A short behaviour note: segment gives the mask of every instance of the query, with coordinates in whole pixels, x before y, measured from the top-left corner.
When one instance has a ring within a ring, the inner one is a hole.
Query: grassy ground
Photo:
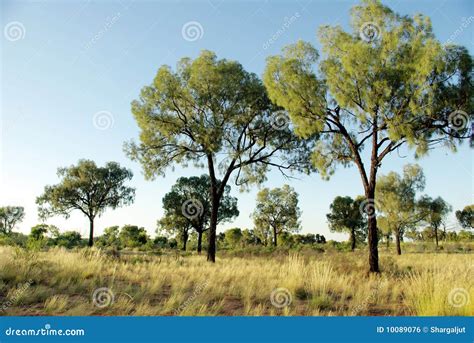
[[[214,265],[206,262],[203,256],[181,256],[177,255],[112,257],[94,249],[71,251],[56,249],[45,252],[35,252],[9,247],[0,247],[0,315],[252,315],[325,315],[474,315],[473,254],[421,253],[409,253],[399,256],[381,252],[382,275],[378,276],[366,274],[366,252],[328,252],[309,255],[304,253],[266,257],[222,257]]]

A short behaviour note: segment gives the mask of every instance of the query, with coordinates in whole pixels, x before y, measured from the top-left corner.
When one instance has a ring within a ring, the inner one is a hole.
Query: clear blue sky
[[[127,159],[122,151],[123,142],[137,137],[138,130],[130,111],[130,102],[137,97],[141,88],[151,82],[158,68],[163,64],[173,65],[183,56],[196,57],[202,49],[214,50],[218,57],[239,60],[247,70],[261,75],[267,56],[278,53],[282,47],[299,39],[310,41],[317,47],[316,30],[322,24],[340,24],[347,29],[349,22],[349,11],[355,1],[174,1],[9,1],[1,0],[1,158],[0,205],[20,205],[26,208],[27,215],[19,230],[26,233],[38,220],[34,201],[45,185],[57,182],[56,167],[71,165],[81,158],[93,159],[99,164],[112,160],[133,169],[135,176],[131,184],[137,188],[136,202],[131,206],[107,212],[97,220],[98,235],[109,225],[138,224],[154,234],[156,221],[162,214],[161,199],[178,177],[204,174],[206,170],[178,169],[154,181],[145,181],[139,165]],[[330,238],[342,239],[346,236],[329,233],[325,218],[329,205],[335,196],[362,194],[362,185],[354,167],[339,170],[328,183],[315,174],[290,182],[300,195],[303,232],[321,233]],[[442,196],[456,209],[473,202],[473,153],[465,144],[456,155],[442,149],[419,161],[425,171],[427,183],[426,193],[433,196]],[[473,1],[405,1],[383,1],[398,13],[411,15],[420,12],[431,17],[436,35],[443,43],[453,35],[453,42],[467,46],[472,51],[474,20]],[[250,215],[255,203],[256,188],[248,193],[240,193],[234,186],[232,193],[239,198],[240,217],[223,227],[251,227]],[[48,221],[64,230],[78,229],[84,235],[87,231],[87,220],[78,213],[68,220],[53,218]],[[403,151],[384,160],[381,174],[394,170],[400,172],[404,164],[412,162],[411,153]],[[197,21],[202,27],[202,37],[192,42],[183,38],[182,26],[191,21]],[[108,111],[113,116],[113,125],[105,130],[96,129],[92,120],[97,111]],[[266,187],[280,186],[287,181],[276,172],[271,172]],[[269,45],[268,40],[284,25],[287,20],[290,26]],[[468,21],[468,29],[462,29],[463,19]]]

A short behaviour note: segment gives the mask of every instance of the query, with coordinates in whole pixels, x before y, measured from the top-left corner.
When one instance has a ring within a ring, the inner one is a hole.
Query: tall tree
[[[68,218],[71,212],[75,210],[79,210],[89,219],[90,225],[89,246],[93,246],[94,228],[94,219],[99,216],[108,208],[114,209],[121,206],[132,204],[135,194],[135,189],[124,185],[127,181],[132,179],[133,175],[130,169],[123,168],[116,162],[107,162],[104,167],[98,167],[92,160],[80,160],[77,165],[58,169],[58,177],[62,180],[56,185],[50,186],[46,186],[43,194],[36,199],[39,209],[39,214],[41,218],[47,218],[54,215],[61,215]]]
[[[418,203],[420,210],[423,214],[424,220],[429,226],[433,233],[435,238],[436,248],[438,248],[439,238],[439,229],[444,222],[448,214],[452,211],[452,207],[443,199],[440,196],[434,199],[428,196],[423,196]]]
[[[252,215],[256,229],[259,232],[270,230],[273,237],[273,245],[277,247],[278,235],[284,232],[295,232],[299,231],[300,227],[299,219],[301,212],[298,206],[298,195],[294,189],[288,185],[284,185],[283,187],[271,189],[265,188],[260,191],[257,195],[257,202],[256,207]]]
[[[184,58],[180,61],[175,72],[166,66],[160,67],[152,84],[143,88],[139,100],[132,102],[132,111],[141,131],[139,144],[131,143],[126,145],[125,150],[132,159],[140,162],[147,178],[163,175],[168,168],[177,164],[185,166],[191,163],[198,167],[207,168],[211,184],[210,190],[211,208],[208,251],[207,257],[209,261],[215,262],[216,245],[216,231],[219,214],[220,201],[225,192],[225,188],[233,174],[236,185],[244,187],[264,181],[267,170],[271,167],[275,167],[284,172],[288,170],[308,170],[308,153],[311,147],[307,142],[295,136],[286,121],[286,117],[273,106],[267,97],[263,84],[255,74],[247,72],[238,62],[223,59],[218,61],[215,54],[209,51],[203,51],[197,59]],[[218,174],[222,175],[220,184],[218,180]]]
[[[350,234],[351,250],[354,251],[356,246],[356,241],[363,242],[367,236],[367,221],[363,213],[360,208],[363,204],[363,198],[357,197],[355,200],[348,196],[337,196],[330,206],[330,213],[326,214],[329,225],[330,232],[347,232]]]
[[[385,220],[380,221],[379,226],[383,227],[388,234],[394,233],[395,238],[397,254],[401,256],[401,246],[400,242],[403,237],[404,232],[413,227],[424,218],[417,209],[416,193],[423,190],[425,186],[425,180],[422,168],[418,165],[409,165],[404,166],[403,177],[394,172],[379,177],[377,181],[376,196],[378,200],[378,208],[382,214]]]
[[[23,221],[25,214],[24,207],[18,206],[6,206],[4,207],[0,207],[0,233],[10,234],[17,224]]]
[[[463,210],[457,210],[455,213],[456,217],[458,220],[461,226],[466,229],[473,229],[474,227],[474,204],[472,205],[465,206]]]
[[[375,193],[377,173],[385,157],[403,146],[415,149],[416,156],[422,156],[436,145],[444,144],[454,150],[458,142],[469,137],[468,119],[473,116],[472,60],[466,48],[457,46],[443,46],[434,36],[429,18],[419,14],[412,17],[399,15],[376,0],[368,0],[352,8],[351,14],[352,32],[346,32],[340,27],[323,26],[319,32],[324,58],[319,65],[319,69],[315,68],[320,54],[310,44],[301,41],[284,49],[282,56],[269,57],[264,75],[264,82],[272,101],[288,110],[296,131],[302,138],[316,133],[320,137],[311,160],[325,179],[333,174],[337,165],[348,166],[355,163],[361,178],[367,203],[367,211],[371,211],[376,203]],[[375,214],[368,217],[369,266],[371,272],[379,272],[378,254],[377,219]]]
[[[197,251],[201,254],[203,233],[208,230],[211,216],[212,199],[209,191],[211,187],[211,180],[209,176],[204,174],[199,177],[180,177],[163,199],[163,207],[165,211],[164,217],[158,221],[159,227],[169,232],[174,232],[178,230],[179,234],[183,239],[183,250],[187,250],[185,248],[190,229],[194,229],[197,233],[198,237]],[[227,184],[220,200],[217,221],[218,224],[231,220],[239,215],[237,204],[237,198],[230,196],[231,187]],[[220,187],[221,181],[217,180],[218,187]]]

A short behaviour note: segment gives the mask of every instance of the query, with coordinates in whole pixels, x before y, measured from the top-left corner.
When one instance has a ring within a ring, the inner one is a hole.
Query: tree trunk
[[[276,248],[277,246],[277,229],[275,228],[273,228],[273,233],[274,237],[273,244]]]
[[[202,239],[203,231],[198,231],[198,235],[197,250],[198,254],[201,255],[202,247]]]
[[[89,237],[88,246],[91,247],[93,246],[93,242],[94,228],[94,218],[89,218],[90,222],[90,232]]]
[[[436,226],[434,229],[435,236],[436,248],[437,249],[438,249],[438,245],[439,241],[438,236],[438,229]]]
[[[210,221],[210,225],[208,237],[208,243],[207,260],[214,263],[215,262],[216,250],[216,235],[217,225],[218,205],[218,201],[214,198],[218,197],[214,194],[212,197],[211,216]]]
[[[401,250],[400,237],[400,233],[399,229],[396,229],[395,232],[396,246],[397,254],[400,255],[401,255]]]
[[[388,233],[385,235],[386,243],[386,247],[389,248],[390,238],[390,233]]]
[[[351,230],[350,240],[351,242],[351,251],[354,252],[356,245],[355,231],[353,230]]]
[[[376,216],[375,209],[375,172],[371,175],[373,179],[368,189],[366,196],[368,202],[368,206],[371,206],[374,212],[369,211],[368,216],[368,236],[369,258],[369,271],[372,273],[379,273],[380,271],[379,267],[378,248],[378,233]]]
[[[189,232],[185,231],[183,233],[183,245],[182,250],[185,251],[186,251],[188,238],[188,233]]]

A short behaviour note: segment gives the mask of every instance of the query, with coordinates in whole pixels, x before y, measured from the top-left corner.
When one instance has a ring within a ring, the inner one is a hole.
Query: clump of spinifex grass
[[[219,258],[215,264],[207,263],[204,257],[195,255],[182,257],[174,254],[159,256],[132,256],[120,257],[108,256],[96,248],[73,251],[58,249],[35,253],[0,246],[0,310],[3,315],[231,315],[261,316],[268,315],[474,315],[474,290],[472,282],[472,256],[468,254],[410,253],[399,256],[381,251],[382,275],[368,275],[365,264],[367,259],[365,252],[331,252],[311,254],[300,254],[228,257]],[[28,281],[29,287],[20,286]],[[17,295],[19,288],[23,294]]]

